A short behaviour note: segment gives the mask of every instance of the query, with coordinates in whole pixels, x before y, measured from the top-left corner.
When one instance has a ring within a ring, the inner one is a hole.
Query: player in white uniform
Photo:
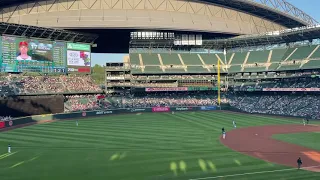
[[[223,139],[227,138],[226,137],[226,133],[224,128],[223,126],[222,131]]]
[[[233,125],[235,129],[236,127],[236,123],[233,119]]]
[[[76,120],[76,126],[78,126],[78,120]]]
[[[305,119],[303,119],[303,124],[305,127],[306,124]]]
[[[11,153],[11,146],[12,145],[8,144],[8,153]]]

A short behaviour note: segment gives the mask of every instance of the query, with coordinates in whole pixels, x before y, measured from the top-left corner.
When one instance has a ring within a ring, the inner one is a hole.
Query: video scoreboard
[[[0,72],[30,72],[53,73],[90,73],[91,61],[91,46],[87,44],[74,43],[70,43],[59,41],[53,41],[41,39],[28,39],[23,37],[7,36],[0,36],[0,44],[2,45],[0,48]],[[72,49],[73,53],[72,55],[69,55],[69,49]]]

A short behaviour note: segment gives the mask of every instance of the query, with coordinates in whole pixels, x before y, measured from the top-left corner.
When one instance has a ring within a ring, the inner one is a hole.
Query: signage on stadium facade
[[[263,88],[263,91],[275,91],[282,92],[280,91],[287,92],[319,92],[320,90],[320,88]]]
[[[215,106],[201,106],[200,109],[203,110],[215,110],[218,108]]]
[[[169,112],[170,111],[170,107],[153,107],[152,110],[152,112]]]
[[[95,113],[97,114],[96,115],[110,114],[114,113],[112,112],[114,111],[99,111]]]
[[[175,110],[178,111],[186,111],[191,110],[194,108],[190,107],[176,107]]]
[[[67,49],[73,50],[86,51],[91,51],[91,46],[88,44],[72,43],[67,43]]]
[[[107,80],[123,80],[126,78],[123,76],[118,76],[114,77],[106,77]]]
[[[188,87],[169,87],[167,88],[145,88],[145,91],[148,92],[164,91],[188,91]]]
[[[131,112],[142,112],[146,111],[146,109],[131,109]]]
[[[5,128],[5,122],[4,121],[0,121],[0,129],[3,128]]]

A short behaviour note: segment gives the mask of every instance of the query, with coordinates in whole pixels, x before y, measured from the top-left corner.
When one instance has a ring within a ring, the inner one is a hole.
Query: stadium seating
[[[306,59],[312,52],[315,48],[317,46],[305,46],[296,48],[297,49],[289,58],[290,53],[287,58],[288,61],[293,60],[299,60]],[[295,48],[290,48],[290,50],[294,50]]]
[[[311,69],[320,68],[320,59],[316,60],[311,60],[307,62],[307,63],[302,66],[302,69]]]
[[[314,95],[272,95],[248,95],[244,96],[242,95],[229,95],[229,101],[232,106],[240,110],[251,113],[258,113],[278,115],[294,116],[303,117],[309,117],[315,119],[320,119],[320,115],[318,112],[318,107],[320,107],[320,96]]]
[[[101,88],[93,83],[91,77],[87,76],[29,76],[12,75],[8,76],[3,76],[0,80],[0,88],[1,92],[0,94],[5,95],[12,95],[33,94],[53,94],[62,93],[93,92],[101,92]]]
[[[160,55],[162,59],[163,65],[182,65],[182,64],[179,58],[178,54],[175,53],[171,54],[167,53],[163,53]]]
[[[130,63],[136,65],[140,65],[139,54],[137,53],[130,53]]]
[[[319,46],[315,47],[318,49],[315,49],[314,53],[310,56],[310,59],[316,59],[320,58],[320,47]]]
[[[182,66],[182,68],[175,70],[165,70],[165,72],[172,73],[183,73],[185,72],[196,73],[216,72],[218,58],[221,58],[221,66],[225,65],[229,65],[228,72],[232,73],[241,72],[252,72],[275,71],[279,71],[301,69],[307,69],[320,67],[320,48],[315,45],[310,46],[292,47],[291,48],[253,51],[247,52],[231,52],[226,54],[226,62],[223,54],[220,53],[216,54],[200,53],[202,54],[192,53],[162,53],[158,54],[154,53],[144,53],[140,54],[134,53],[130,54],[131,64],[136,64],[140,65],[139,55],[141,55],[144,65],[147,66],[175,65]],[[147,67],[146,73],[153,71],[157,73],[165,73],[159,68],[153,68],[156,70],[148,70],[152,68]],[[144,72],[140,69],[133,69],[133,73]],[[210,71],[206,68],[212,69]]]
[[[207,73],[210,72],[206,69],[202,67],[204,66],[187,66],[187,72],[192,73]]]
[[[200,56],[205,64],[208,65],[217,65],[218,59],[215,54],[200,54]]]
[[[162,73],[163,72],[161,68],[159,67],[161,66],[145,66],[144,73]]]
[[[202,66],[202,63],[200,59],[197,54],[180,54],[181,57],[185,65],[196,65],[200,66],[198,65]]]
[[[185,69],[181,68],[166,68],[165,71],[167,73],[186,73]]]
[[[229,73],[232,73],[241,72],[241,68],[242,70],[241,65],[231,65],[229,69],[228,70]]]
[[[232,64],[237,65],[242,65],[245,61],[247,54],[247,52],[238,52],[234,53],[234,54],[233,58],[229,60],[230,63],[230,60]]]
[[[267,63],[268,59],[268,58],[270,51],[252,51],[252,53],[251,51],[247,61],[247,64],[260,63]]]
[[[161,65],[158,57],[158,54],[153,53],[147,54],[149,53],[143,53],[145,54],[141,54],[142,60],[144,65]]]

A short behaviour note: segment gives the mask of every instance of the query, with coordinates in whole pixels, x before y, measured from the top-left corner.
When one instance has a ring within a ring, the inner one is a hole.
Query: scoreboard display
[[[70,59],[67,49],[67,45],[69,43],[57,41],[53,41],[41,39],[30,39],[22,37],[6,36],[0,36],[0,44],[2,45],[0,49],[0,72],[29,72],[52,73],[71,73],[68,70],[69,65],[80,67],[84,66],[90,69],[91,65],[90,57],[91,53],[91,46],[86,44],[76,44],[75,47],[82,46],[87,47],[86,51],[79,51],[79,59],[83,59],[83,62],[77,61],[77,58]],[[86,71],[79,71],[84,72],[89,73]],[[78,51],[75,49],[76,53]]]
[[[78,73],[90,73],[91,71],[91,46],[87,44],[71,43],[67,43],[67,60],[68,72],[71,73],[73,72]]]

